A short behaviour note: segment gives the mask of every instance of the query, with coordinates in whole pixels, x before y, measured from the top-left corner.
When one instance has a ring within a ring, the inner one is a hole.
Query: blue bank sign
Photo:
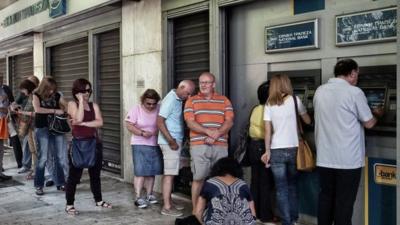
[[[313,49],[318,48],[318,19],[294,23],[282,25],[273,26],[269,27],[265,27],[265,52],[268,53],[283,51],[288,51],[308,49]]]
[[[66,0],[49,0],[49,16],[53,18],[66,14]]]
[[[381,9],[357,13],[345,15],[336,16],[336,46],[344,45],[361,44],[373,42],[384,41],[396,40],[397,30],[397,7],[391,8]]]

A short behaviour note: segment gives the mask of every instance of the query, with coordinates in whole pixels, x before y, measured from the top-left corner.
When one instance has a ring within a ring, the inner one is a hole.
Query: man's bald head
[[[176,93],[180,99],[185,100],[193,93],[195,88],[195,84],[193,81],[189,80],[182,80],[178,85],[177,90],[176,88]]]

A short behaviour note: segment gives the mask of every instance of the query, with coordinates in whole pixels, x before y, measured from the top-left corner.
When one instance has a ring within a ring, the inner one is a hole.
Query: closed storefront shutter
[[[174,61],[173,65],[174,71],[174,83],[175,85],[184,79],[196,80],[201,72],[209,71],[209,13],[207,11],[174,19],[173,24],[174,47],[173,48]]]
[[[51,61],[50,66],[51,74],[57,82],[58,87],[58,91],[61,91],[64,97],[67,101],[72,100],[72,94],[71,92],[73,81],[79,78],[83,78],[88,79],[88,43],[87,38],[83,38],[76,40],[51,47],[50,52]]]
[[[103,168],[113,172],[120,173],[121,169],[121,120],[120,103],[121,99],[120,90],[120,40],[119,29],[108,31],[97,36],[98,45],[98,54],[97,65],[98,71],[96,83],[97,89],[98,102],[102,112],[104,123],[100,133],[103,141],[103,156],[104,164]]]
[[[19,86],[22,80],[28,77],[29,76],[33,75],[33,53],[31,52],[29,53],[23,54],[10,57],[10,86],[12,89],[14,96],[19,92]]]
[[[3,81],[4,83],[4,79],[6,75],[6,60],[5,58],[1,58],[0,61],[0,77],[1,81]]]

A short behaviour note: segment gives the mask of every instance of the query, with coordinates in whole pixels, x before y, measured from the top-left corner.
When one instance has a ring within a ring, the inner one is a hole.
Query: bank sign
[[[373,42],[384,41],[396,40],[397,28],[397,7],[391,8],[381,9],[357,13],[345,15],[341,15],[336,17],[336,45],[340,46],[344,45],[361,44]]]
[[[11,25],[15,24],[30,17],[40,13],[48,9],[49,9],[49,16],[53,18],[66,14],[66,0],[41,0],[13,14],[6,17],[1,23],[2,27],[7,27]]]
[[[311,20],[294,23],[287,24],[268,27],[265,27],[265,52],[270,53],[284,51],[290,51],[308,49],[314,49],[318,48],[318,19],[313,19],[315,20]]]

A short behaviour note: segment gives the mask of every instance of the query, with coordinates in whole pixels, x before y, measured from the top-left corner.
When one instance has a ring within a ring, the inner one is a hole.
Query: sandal
[[[26,180],[30,180],[34,179],[34,172],[32,171],[28,173],[25,178]]]
[[[112,207],[112,205],[111,204],[104,201],[99,201],[101,202],[96,202],[95,206],[96,205],[98,207],[107,208],[111,209]]]
[[[79,210],[78,212],[74,207],[75,206],[66,206],[65,211],[68,215],[77,215],[79,214]]]

